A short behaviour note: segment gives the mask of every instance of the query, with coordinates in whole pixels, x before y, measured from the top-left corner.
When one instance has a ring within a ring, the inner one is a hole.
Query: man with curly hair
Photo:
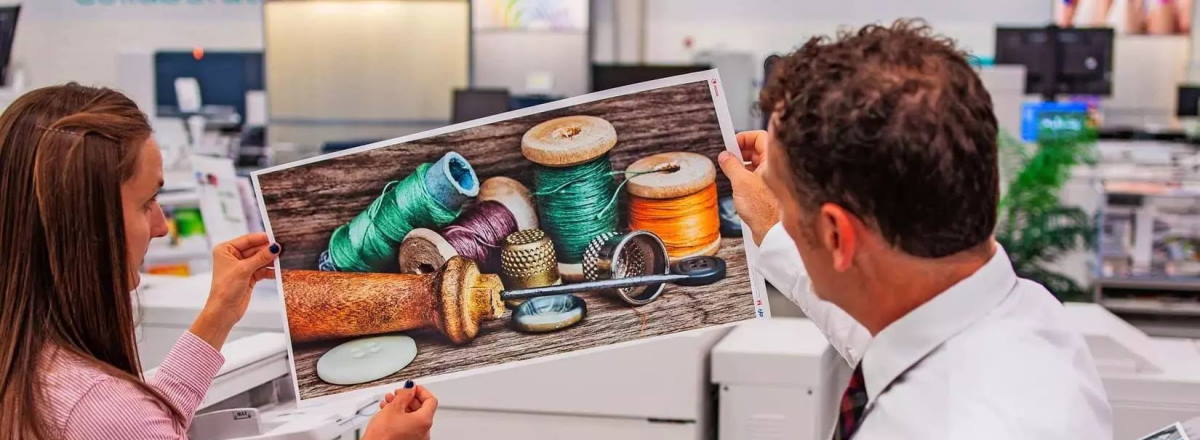
[[[759,100],[764,113],[771,115],[768,131],[740,133],[737,138],[748,166],[732,154],[722,153],[720,165],[733,184],[735,204],[759,248],[758,270],[804,310],[853,369],[829,433],[836,439],[1111,439],[1111,410],[1084,338],[1065,324],[1063,306],[1038,283],[1018,278],[1004,250],[993,240],[999,192],[995,119],[990,97],[962,51],[920,22],[899,21],[889,27],[871,25],[833,39],[815,38],[777,62]]]

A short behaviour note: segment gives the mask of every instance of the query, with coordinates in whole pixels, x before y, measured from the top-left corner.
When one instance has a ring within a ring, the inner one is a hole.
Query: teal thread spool
[[[618,189],[613,177],[614,173],[606,154],[616,144],[617,136],[612,124],[601,118],[590,116],[567,116],[542,122],[528,130],[522,138],[522,155],[539,166],[534,169],[535,190],[541,227],[550,237],[555,246],[560,275],[567,281],[583,281],[582,257],[589,241],[596,236],[617,229],[618,209],[613,202]]]
[[[388,183],[379,197],[347,224],[338,227],[330,238],[329,249],[320,257],[319,268],[323,270],[389,272],[397,270],[398,247],[406,234],[417,227],[440,228],[452,222],[459,215],[462,205],[480,192],[478,178],[467,160],[456,152],[449,152],[433,164],[421,164],[413,173],[401,180]]]
[[[539,212],[545,213],[541,219],[542,228],[552,236],[560,262],[572,264],[581,263],[584,250],[593,237],[618,229],[617,205],[609,203],[618,186],[613,178],[612,167],[606,155],[584,164],[565,168],[555,168],[538,165],[534,172]]]

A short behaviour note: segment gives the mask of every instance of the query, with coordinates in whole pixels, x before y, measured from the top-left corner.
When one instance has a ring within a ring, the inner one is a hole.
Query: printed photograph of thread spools
[[[734,216],[729,182],[716,168],[716,156],[736,142],[715,70],[586,95],[259,171],[253,175],[269,233],[284,249],[278,270],[299,399],[304,400],[368,388],[606,346],[761,317],[767,309],[760,279],[753,289],[740,224]]]

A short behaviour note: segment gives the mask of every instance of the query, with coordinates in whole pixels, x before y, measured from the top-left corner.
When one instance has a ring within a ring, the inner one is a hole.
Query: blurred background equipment
[[[209,283],[210,247],[236,219],[234,201],[239,201],[246,230],[262,230],[257,201],[246,175],[249,171],[605,89],[711,68],[719,69],[734,130],[764,128],[769,115],[754,111],[774,55],[786,55],[812,37],[904,17],[922,17],[969,52],[991,97],[1002,136],[1001,163],[1006,215],[1047,214],[1009,229],[1016,265],[1052,288],[1096,356],[1114,412],[1115,438],[1135,438],[1200,414],[1200,213],[1200,34],[1192,24],[1198,12],[1191,1],[1109,0],[964,2],[960,0],[855,1],[701,0],[235,0],[207,2],[36,1],[0,7],[0,108],[33,88],[73,81],[122,89],[149,115],[164,156],[164,187],[160,198],[171,232],[151,243],[140,293],[139,347],[145,367],[155,367],[202,307]],[[686,335],[433,384],[442,401],[435,437],[469,437],[485,423],[494,439],[570,438],[687,439],[821,438],[815,431],[837,363],[827,344],[795,305],[772,289],[770,308],[779,319]],[[224,352],[227,360],[195,423],[192,438],[351,438],[373,413],[373,398],[348,398],[295,410],[278,305],[281,298],[272,283],[262,283]],[[723,234],[739,234],[731,205],[720,201]],[[1074,129],[1088,129],[1091,137],[1072,146],[1053,142]],[[1036,231],[1057,231],[1058,241],[1038,239]],[[222,170],[195,175],[205,162]],[[231,431],[205,431],[203,426],[228,427]],[[1036,194],[1039,203],[1019,203]]]
[[[163,51],[154,54],[155,74],[156,117],[177,117],[192,113],[204,113],[212,119],[223,116],[230,118],[234,124],[240,125],[250,119],[247,112],[247,94],[264,91],[263,56],[262,52],[216,52],[198,49],[191,51],[182,52]],[[184,110],[175,85],[178,78],[193,78],[199,87],[200,110]]]

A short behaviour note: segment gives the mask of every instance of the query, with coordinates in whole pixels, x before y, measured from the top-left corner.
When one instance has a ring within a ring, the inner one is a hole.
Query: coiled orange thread
[[[719,228],[720,224],[717,204],[718,196],[715,182],[704,189],[691,195],[667,199],[653,199],[630,195],[629,218],[631,230],[646,230],[656,233],[663,241],[671,257],[683,256],[700,250],[719,239]]]

